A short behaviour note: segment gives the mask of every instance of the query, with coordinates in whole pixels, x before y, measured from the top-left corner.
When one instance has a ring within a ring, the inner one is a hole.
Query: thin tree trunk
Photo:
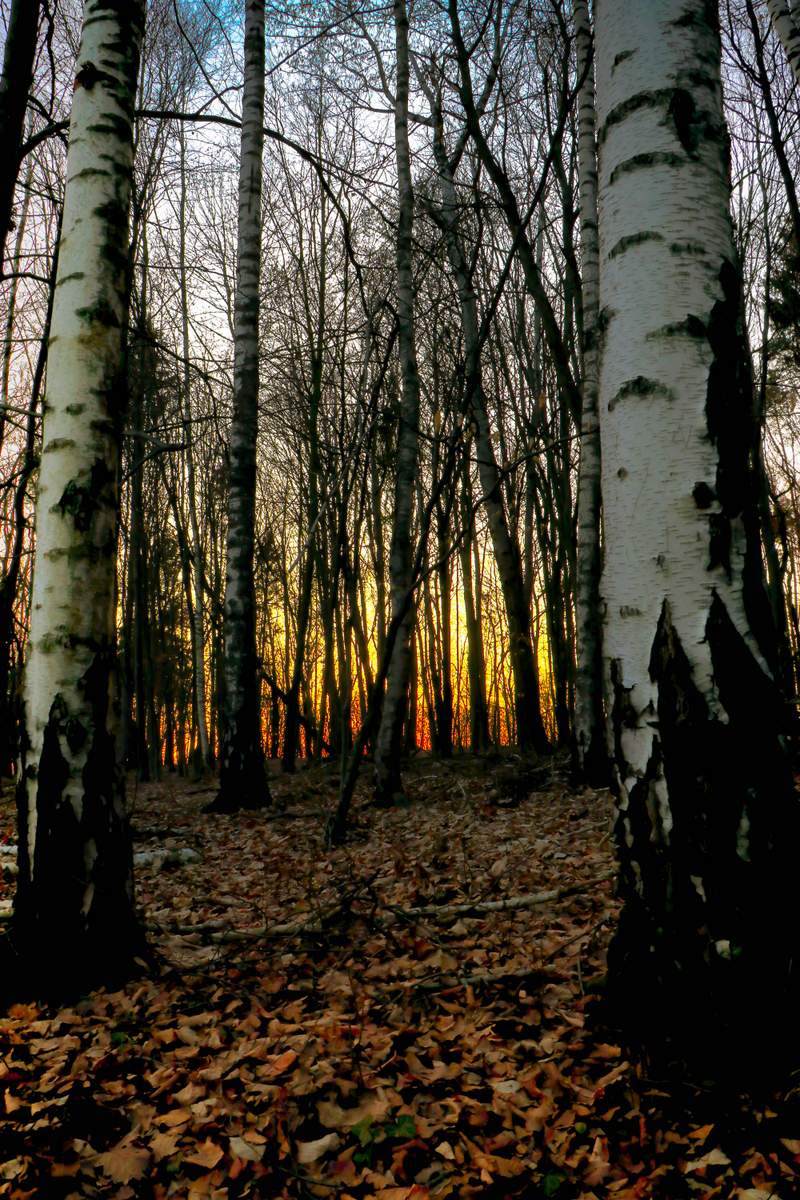
[[[439,735],[439,750],[443,757],[450,757],[452,753],[454,712],[452,674],[453,669],[451,632],[452,612],[452,587],[451,564],[448,552],[448,533],[451,504],[449,502],[446,511],[438,516],[437,549],[439,565],[438,576],[440,601],[442,694],[437,719]]]
[[[20,280],[18,275],[23,251],[26,241],[27,219],[30,205],[31,187],[33,175],[33,160],[29,159],[22,205],[17,225],[17,231],[10,263],[12,277],[8,292],[5,334],[0,375],[0,452],[5,444],[7,409],[10,398],[10,387],[11,369],[14,345],[14,333],[17,311],[17,302]]]
[[[313,545],[309,544],[306,550],[306,558],[301,579],[294,658],[286,705],[282,767],[285,772],[294,772],[298,748],[300,725],[300,690],[303,676],[308,628],[310,619],[314,574],[314,552]]]
[[[261,219],[265,45],[265,20],[263,0],[247,0],[245,12],[244,83],[239,191],[238,262],[234,330],[234,409],[229,448],[230,474],[224,626],[224,690],[219,790],[211,808],[226,812],[266,806],[270,801],[261,737],[255,630],[254,558],[256,451],[258,428]]]
[[[775,682],[775,633],[763,582],[758,510],[759,431],[728,200],[727,135],[722,112],[719,27],[713,9],[701,0],[598,0],[596,13],[600,180],[601,311],[605,328],[600,381],[605,558],[602,582],[610,741],[619,811],[620,890],[624,907],[609,966],[609,1004],[625,1020],[628,1035],[643,1039],[665,1059],[745,1074],[777,1053],[783,1061],[795,1016],[798,949],[785,915],[798,909],[796,854],[800,824],[782,733],[787,727],[785,706]]]
[[[37,463],[36,452],[36,435],[37,415],[44,379],[55,289],[61,223],[60,218],[50,275],[47,306],[39,351],[33,376],[20,473],[16,484],[13,503],[13,537],[5,575],[0,586],[0,774],[10,775],[15,756],[19,755],[16,702],[10,686],[15,617],[27,522],[25,512],[28,487]]]
[[[313,359],[308,436],[309,444],[309,483],[308,534],[305,552],[306,556],[301,578],[294,660],[286,704],[283,764],[283,771],[294,772],[299,738],[300,691],[302,680],[313,593],[317,530],[319,514],[319,471],[318,419],[322,395],[323,373],[323,340],[325,327],[324,274],[325,247],[323,242],[322,253],[322,277],[320,289],[318,340],[313,353]],[[328,635],[334,636],[331,628]]]
[[[132,121],[139,51],[144,25],[144,0],[86,0],[72,106],[63,225],[49,348],[47,408],[39,478],[30,643],[25,679],[25,709],[18,791],[19,873],[14,915],[14,949],[41,989],[55,992],[119,978],[129,972],[143,944],[134,913],[131,848],[124,798],[124,777],[116,761],[115,572],[119,510],[119,450],[125,391],[123,366],[129,283],[128,222],[132,168]]]
[[[180,176],[181,188],[179,212],[179,259],[183,369],[183,388],[184,438],[186,445],[186,470],[188,511],[191,536],[191,548],[193,600],[190,610],[192,625],[192,653],[195,708],[201,768],[204,773],[211,765],[206,703],[204,606],[203,599],[203,577],[204,571],[202,542],[197,514],[196,482],[191,411],[189,309],[186,267],[187,194],[185,164],[185,137],[181,127],[180,140]]]
[[[380,803],[391,804],[396,793],[401,793],[400,761],[403,739],[403,724],[407,717],[413,649],[411,636],[414,606],[406,602],[412,585],[412,519],[414,503],[414,488],[418,464],[419,381],[415,339],[413,261],[412,238],[414,201],[408,127],[409,78],[408,17],[405,0],[394,0],[394,17],[397,69],[394,121],[398,185],[398,222],[396,246],[398,336],[401,379],[401,397],[396,460],[394,511],[390,557],[390,587],[392,616],[407,605],[404,621],[396,639],[388,672],[386,689],[375,753],[375,780],[376,798]]]
[[[475,590],[473,584],[472,557],[474,538],[474,518],[468,469],[465,464],[462,500],[462,520],[466,531],[460,546],[461,567],[467,637],[470,720],[470,748],[473,754],[484,754],[489,747],[489,733],[485,681],[485,659],[479,607],[476,603]]]
[[[0,82],[0,145],[2,152],[0,171],[0,277],[2,277],[7,236],[13,226],[12,219],[14,193],[21,163],[20,153],[22,145],[26,109],[33,76],[41,0],[12,0],[7,27],[3,66]]]
[[[587,0],[574,0],[573,12],[577,51],[577,67],[580,84],[578,123],[578,146],[583,294],[583,372],[580,464],[578,473],[577,576],[575,591],[577,646],[576,697],[574,722],[576,765],[579,775],[592,785],[601,786],[607,782],[608,762],[604,743],[601,626],[599,591],[601,560],[600,550],[601,470],[598,413],[598,332],[600,267],[598,237],[597,170],[595,127],[593,48]]]
[[[153,644],[149,607],[151,592],[151,546],[145,530],[144,464],[140,458],[131,471],[130,575],[134,606],[134,691],[136,707],[137,778],[144,783],[159,777],[158,728],[155,714]],[[143,230],[142,245],[142,271],[139,297],[140,323],[138,335],[134,335],[135,354],[130,355],[129,388],[130,419],[133,430],[142,430],[145,425],[145,395],[151,383],[155,368],[147,337],[148,273],[148,254],[146,234]]]

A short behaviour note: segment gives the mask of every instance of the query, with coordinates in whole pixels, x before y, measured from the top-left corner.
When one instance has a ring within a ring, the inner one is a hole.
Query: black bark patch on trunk
[[[32,993],[57,1000],[84,992],[97,985],[116,985],[139,970],[136,959],[145,962],[146,946],[133,906],[131,840],[124,804],[122,779],[115,760],[114,738],[109,728],[109,688],[112,654],[108,651],[96,653],[79,686],[90,705],[90,728],[72,716],[62,695],[54,697],[38,764],[25,764],[30,743],[24,742],[23,767],[17,792],[18,824],[20,841],[18,886],[11,934],[0,951],[0,965],[5,966],[2,1000]],[[66,793],[71,771],[62,744],[85,746],[88,740],[88,751],[81,778],[80,814]],[[31,870],[31,848],[29,844],[27,782],[36,779],[36,831]]]
[[[663,89],[645,90],[628,97],[610,110],[600,131],[599,140],[601,146],[605,141],[610,129],[617,125],[621,124],[633,114],[646,109],[659,108],[670,103],[672,90],[668,88]]]
[[[785,915],[797,911],[799,889],[793,860],[800,835],[800,812],[779,732],[782,699],[715,593],[705,627],[722,714],[716,712],[698,686],[665,601],[652,647],[650,673],[658,694],[656,714],[631,713],[630,696],[614,670],[612,724],[621,774],[626,770],[623,734],[627,724],[653,723],[655,731],[652,753],[644,774],[631,789],[617,826],[623,911],[610,954],[604,1016],[663,1070],[678,1069],[729,1082],[733,1071],[739,1083],[783,1067],[799,1050],[791,1013],[797,999],[797,936]],[[663,809],[663,785],[668,797],[669,817]]]
[[[707,331],[703,322],[697,317],[689,313],[683,320],[667,324],[646,334],[648,340],[671,337],[688,337],[695,340],[705,339]]]
[[[696,483],[692,493],[696,506],[702,510],[707,509],[712,505],[716,498],[714,491],[706,482],[701,481]]]
[[[677,137],[687,154],[691,157],[696,157],[698,147],[702,138],[703,124],[702,118],[692,95],[689,91],[681,88],[675,88],[670,98],[667,111],[668,115],[674,126]]]
[[[612,65],[612,74],[623,62],[632,57],[636,52],[635,48],[634,49],[626,50],[620,52],[614,57]]]
[[[748,342],[744,325],[740,275],[735,263],[724,259],[718,277],[723,296],[713,305],[707,324],[707,337],[713,356],[708,378],[706,402],[706,418],[709,437],[719,453],[715,488],[721,507],[721,515],[709,525],[709,567],[720,564],[729,573],[734,524],[741,528],[738,537],[744,557],[743,576],[745,610],[760,650],[776,677],[779,670],[778,637],[763,577],[761,534],[758,519],[758,490],[762,465],[759,452],[759,427]],[[722,529],[723,520],[728,523],[728,531]]]
[[[669,151],[654,151],[637,154],[619,163],[612,171],[609,178],[609,184],[613,185],[622,175],[641,169],[663,165],[671,167],[685,166],[687,162],[686,156]]]
[[[659,396],[669,400],[674,400],[674,393],[666,386],[658,381],[642,376],[638,376],[624,382],[608,403],[608,411],[611,412],[621,400],[631,397]]]
[[[706,417],[709,436],[720,452],[716,489],[724,511],[729,515],[739,514],[744,506],[748,491],[747,483],[750,466],[750,452],[753,440],[754,414],[749,357],[740,318],[740,291],[739,272],[729,260],[723,260],[718,277],[723,296],[712,307],[707,324],[707,337],[713,356],[708,378],[706,402]]]
[[[94,514],[107,499],[106,492],[109,485],[115,483],[115,477],[103,460],[98,459],[93,463],[87,483],[82,483],[72,480],[67,484],[56,506],[63,516],[71,514],[77,531],[86,532],[90,527]]]
[[[116,78],[112,75],[99,69],[91,62],[86,62],[77,73],[74,80],[74,90],[80,87],[84,88],[88,91],[92,91],[97,84],[103,82],[115,88],[117,82]]]
[[[699,243],[688,241],[683,242],[672,242],[669,246],[670,253],[677,255],[688,255],[698,257],[702,257],[707,254],[707,250],[705,246]]]
[[[656,231],[652,230],[644,230],[634,234],[626,236],[619,239],[608,253],[608,259],[610,260],[620,255],[631,248],[649,241],[663,241],[663,235]]]
[[[713,513],[708,517],[709,533],[709,557],[707,568],[710,571],[716,568],[721,568],[730,582],[732,577],[731,568],[731,556],[732,534],[730,519],[723,513]]]
[[[704,0],[702,6],[694,3],[679,17],[672,22],[673,26],[679,28],[705,28],[717,33],[719,29],[719,24],[717,8],[715,0]]]

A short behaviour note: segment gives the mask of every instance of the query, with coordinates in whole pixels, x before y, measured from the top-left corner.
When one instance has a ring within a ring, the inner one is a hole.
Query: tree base
[[[405,801],[402,778],[399,770],[387,770],[376,764],[374,775],[374,795],[373,802],[375,807],[386,809],[395,807],[398,801]]]
[[[223,753],[217,796],[202,810],[207,813],[230,814],[242,811],[257,811],[270,807],[272,802],[265,762],[261,748],[256,740],[243,738],[238,742],[232,737],[230,743]]]
[[[684,947],[679,967],[678,948],[649,928],[648,939],[639,916],[627,905],[609,951],[609,970],[594,1017],[599,1025],[630,1054],[643,1059],[651,1076],[674,1081],[686,1081],[743,1092],[770,1091],[784,1082],[800,1063],[800,1035],[796,1019],[800,989],[797,969],[787,955],[779,933],[766,927],[757,945],[743,948],[732,958],[698,956],[688,962]]]
[[[244,794],[220,788],[213,800],[202,809],[205,814],[232,814],[242,811],[259,811],[271,807],[273,801],[265,779],[263,793],[260,795],[251,791]]]
[[[12,920],[6,932],[0,935],[0,1011],[17,1002],[36,1000],[55,1005],[73,1002],[80,996],[101,988],[115,990],[131,980],[142,977],[153,969],[155,960],[141,926],[135,923],[112,940],[105,939],[101,946],[96,939],[86,938],[83,945],[55,939],[49,931],[25,927]]]

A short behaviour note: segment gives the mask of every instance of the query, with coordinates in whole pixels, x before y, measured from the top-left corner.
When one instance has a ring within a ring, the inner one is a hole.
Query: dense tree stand
[[[623,913],[610,961],[607,1004],[632,1042],[643,1042],[662,1064],[687,1065],[714,1078],[731,1070],[745,1076],[785,1058],[795,1022],[788,1020],[797,990],[798,937],[793,919],[800,897],[794,858],[800,822],[785,745],[788,712],[777,685],[776,637],[763,580],[758,512],[759,439],[737,261],[730,224],[727,140],[721,105],[719,29],[711,6],[702,3],[602,0],[597,9],[602,355],[600,390],[605,556],[601,593],[605,604],[604,646],[611,750],[619,812],[617,828]]]

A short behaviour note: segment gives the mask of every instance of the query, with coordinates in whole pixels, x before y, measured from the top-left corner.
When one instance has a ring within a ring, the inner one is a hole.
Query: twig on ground
[[[338,902],[323,909],[310,920],[306,918],[278,924],[238,930],[226,930],[216,921],[192,925],[166,926],[162,924],[145,926],[148,930],[185,936],[208,933],[210,942],[219,943],[230,943],[306,934],[311,935],[324,933],[333,925],[338,917],[350,917],[353,903],[363,889],[359,888]],[[591,890],[595,886],[615,877],[616,872],[611,870],[584,882],[556,889],[493,901],[472,902],[444,905],[429,905],[406,909],[392,905],[385,905],[387,910],[404,919],[423,917],[447,918],[451,916],[479,916],[493,912],[522,910]]]

